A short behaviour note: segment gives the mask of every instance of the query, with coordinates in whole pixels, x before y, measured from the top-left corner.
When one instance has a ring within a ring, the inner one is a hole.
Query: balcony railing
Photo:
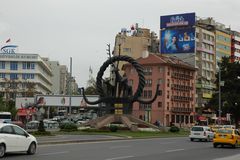
[[[192,108],[188,108],[176,107],[172,107],[171,110],[172,112],[185,113],[189,113],[193,112],[193,109]]]
[[[172,96],[171,99],[173,101],[191,101],[194,99],[191,97],[177,96]]]
[[[193,79],[193,76],[185,74],[175,72],[171,74],[171,77],[174,78],[182,79],[187,80]]]
[[[184,85],[173,84],[172,83],[171,88],[177,90],[188,91],[193,90],[193,87]]]

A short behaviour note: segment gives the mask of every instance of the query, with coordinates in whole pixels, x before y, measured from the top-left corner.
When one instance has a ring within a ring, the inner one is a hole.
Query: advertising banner
[[[187,13],[183,14],[179,14],[173,15],[161,16],[160,19],[160,27],[161,29],[166,28],[172,27],[191,26],[195,25],[195,13]]]
[[[189,28],[185,29],[181,29],[167,30],[162,30],[161,33],[161,43],[160,49],[161,47],[161,53],[174,53],[172,54],[179,53],[194,53],[195,51],[195,29],[193,28]]]

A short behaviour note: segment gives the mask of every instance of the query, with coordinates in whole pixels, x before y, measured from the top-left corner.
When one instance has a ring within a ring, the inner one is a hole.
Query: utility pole
[[[219,124],[221,124],[221,65],[219,62]]]
[[[69,86],[70,84],[69,89],[69,113],[71,116],[71,103],[72,89],[72,57],[70,57],[70,77]]]

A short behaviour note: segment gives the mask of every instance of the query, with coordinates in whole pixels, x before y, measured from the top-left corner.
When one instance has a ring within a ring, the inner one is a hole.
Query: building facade
[[[149,54],[149,56],[144,58],[139,58],[137,61],[144,67],[145,79],[146,83],[142,95],[142,99],[151,99],[154,94],[158,83],[160,86],[157,99],[151,104],[147,105],[136,102],[133,105],[133,110],[132,114],[137,117],[146,121],[153,123],[160,120],[161,125],[168,126],[172,124],[179,126],[190,126],[194,122],[195,108],[195,72],[195,68],[184,62],[178,59],[173,57],[169,57],[155,54]],[[136,70],[129,65],[125,65],[124,67],[126,75],[129,81],[129,85],[132,85],[134,91],[136,91],[138,84],[138,78]]]
[[[240,60],[240,33],[236,31],[232,31],[231,34],[231,58],[232,62],[239,62]]]
[[[139,26],[138,25],[137,23],[136,26],[132,26],[131,30],[127,31],[127,29],[122,29],[122,31],[117,34],[115,38],[115,43],[113,53],[113,55],[126,55],[131,57],[135,59],[141,57],[149,52],[157,53],[159,49],[158,50],[159,45],[159,41],[157,38],[157,37],[156,33],[152,32],[150,34],[150,29],[137,27]],[[119,63],[119,68],[121,69],[124,63],[122,62]],[[121,74],[124,72],[120,72]]]
[[[196,99],[197,109],[200,109],[205,106],[212,97],[213,91],[214,93],[215,83],[216,64],[216,60],[215,47],[216,49],[215,40],[215,35],[213,31],[200,26],[196,26],[196,39],[195,37],[196,43],[195,66],[198,70],[197,72],[196,91]]]
[[[15,99],[17,95],[18,96],[26,96],[38,93],[39,94],[47,94],[51,93],[51,87],[52,85],[51,78],[53,74],[51,69],[43,59],[37,54],[27,54],[17,53],[11,54],[1,53],[0,56],[0,93],[2,97],[9,99],[7,98]]]

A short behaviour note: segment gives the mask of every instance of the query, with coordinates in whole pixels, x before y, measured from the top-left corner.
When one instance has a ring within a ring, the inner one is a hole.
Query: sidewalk
[[[109,136],[105,135],[57,135],[55,136],[50,136],[36,137],[38,142],[38,145],[56,144],[73,143],[88,142],[103,141],[116,140],[120,140],[127,139],[124,137]]]

